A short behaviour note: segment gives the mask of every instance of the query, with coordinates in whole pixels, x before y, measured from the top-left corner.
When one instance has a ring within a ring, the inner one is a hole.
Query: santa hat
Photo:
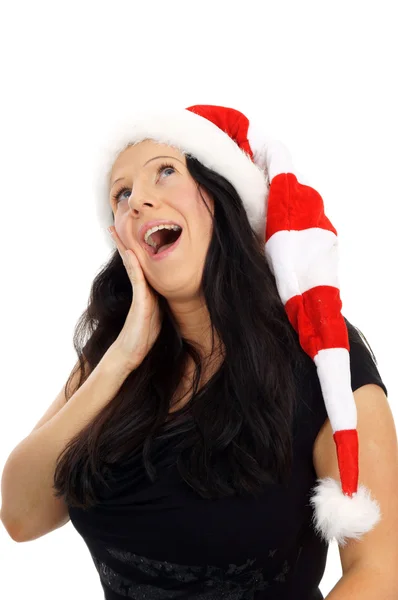
[[[129,145],[148,139],[173,146],[185,154],[189,154],[230,181],[242,199],[251,225],[257,234],[263,236],[266,258],[273,274],[290,323],[298,334],[300,345],[315,363],[326,409],[333,431],[341,481],[331,478],[319,479],[312,490],[313,524],[316,531],[328,544],[333,538],[343,547],[349,538],[359,539],[380,521],[380,508],[365,486],[358,484],[358,452],[357,413],[351,383],[348,331],[343,317],[338,278],[338,242],[337,231],[325,214],[322,197],[315,189],[307,185],[294,167],[288,150],[280,141],[270,138],[243,114],[235,109],[209,105],[196,105],[185,109],[165,110],[137,115],[127,122],[120,122],[106,141],[106,149],[101,156],[99,189],[96,197],[98,217],[107,242],[114,250],[114,245],[106,229],[114,223],[109,198],[109,180],[111,168],[119,153]]]

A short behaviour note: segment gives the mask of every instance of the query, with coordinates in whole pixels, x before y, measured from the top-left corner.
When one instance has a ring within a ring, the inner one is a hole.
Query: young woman
[[[329,540],[338,539],[344,571],[359,560],[370,536],[391,553],[386,532],[393,522],[364,445],[358,488],[358,447],[356,402],[379,403],[381,416],[387,414],[387,391],[373,359],[358,330],[342,316],[336,268],[337,232],[324,214],[321,196],[297,178],[283,146],[260,137],[242,113],[221,107],[199,106],[127,124],[110,150],[105,195],[99,198],[99,216],[103,225],[110,225],[115,252],[93,282],[89,306],[80,320],[74,340],[80,366],[71,374],[63,408],[33,432],[30,444],[47,448],[56,497],[47,489],[40,513],[31,509],[31,525],[21,526],[20,539],[33,539],[70,520],[86,542],[98,570],[106,598],[280,599],[308,600],[323,598],[318,586],[324,572]],[[390,452],[392,419],[388,414],[388,424],[374,434],[384,436],[384,453]],[[360,421],[367,435],[366,411]]]

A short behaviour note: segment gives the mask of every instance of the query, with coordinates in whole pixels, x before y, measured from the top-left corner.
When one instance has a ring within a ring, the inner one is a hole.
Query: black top
[[[88,510],[68,507],[71,522],[87,545],[99,574],[106,600],[132,598],[136,600],[185,599],[208,600],[323,600],[319,585],[324,573],[328,547],[315,532],[311,523],[313,509],[309,503],[310,491],[317,479],[312,460],[313,444],[327,416],[314,361],[308,357],[300,388],[301,403],[297,413],[293,447],[293,469],[288,488],[278,485],[267,484],[261,497],[231,497],[214,500],[203,499],[182,480],[174,463],[173,445],[178,438],[158,442],[152,456],[160,477],[155,483],[149,482],[139,458],[114,472],[116,479],[111,491],[104,493],[100,504]],[[372,356],[364,342],[351,343],[350,354],[352,391],[368,383],[376,383],[388,394]]]

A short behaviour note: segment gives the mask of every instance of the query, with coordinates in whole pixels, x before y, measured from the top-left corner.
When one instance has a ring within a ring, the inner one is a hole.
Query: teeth
[[[167,229],[171,230],[172,229],[176,231],[180,230],[182,228],[177,225],[171,225],[165,224],[167,225],[163,225],[155,226],[149,229],[145,234],[144,238],[145,242],[155,248],[157,247],[151,237],[152,233],[153,233],[161,229]]]

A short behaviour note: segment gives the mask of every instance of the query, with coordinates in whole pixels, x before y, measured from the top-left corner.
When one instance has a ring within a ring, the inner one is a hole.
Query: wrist
[[[108,349],[104,355],[102,360],[108,365],[109,365],[112,370],[116,370],[122,374],[128,375],[133,371],[139,366],[139,362],[132,357],[127,358],[120,348],[114,342]]]

